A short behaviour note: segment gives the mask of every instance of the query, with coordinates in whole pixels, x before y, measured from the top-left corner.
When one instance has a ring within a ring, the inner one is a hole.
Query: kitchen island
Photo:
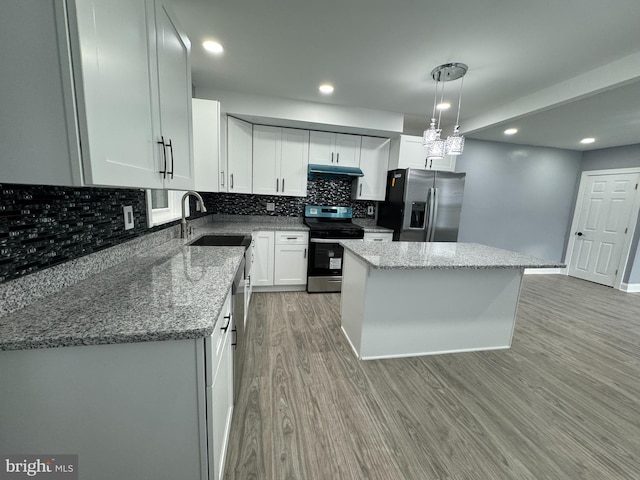
[[[357,240],[340,241],[345,248],[341,307],[342,329],[359,359],[375,359],[510,348],[524,268],[553,268],[564,267],[560,263],[483,245],[470,243],[418,242],[395,242],[382,244]]]

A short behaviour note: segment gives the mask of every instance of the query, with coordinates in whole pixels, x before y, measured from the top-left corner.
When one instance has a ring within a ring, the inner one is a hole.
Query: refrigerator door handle
[[[433,241],[434,233],[435,229],[434,226],[436,218],[437,212],[437,188],[429,188],[428,216],[428,221],[427,230],[426,241],[430,242]]]

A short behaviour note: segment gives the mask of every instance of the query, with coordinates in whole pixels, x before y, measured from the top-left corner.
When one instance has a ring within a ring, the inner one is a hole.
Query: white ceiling
[[[439,64],[462,61],[470,67],[465,79],[460,130],[473,138],[582,150],[640,143],[640,0],[449,0],[443,3],[426,0],[172,0],[175,13],[192,41],[193,84],[198,88],[209,88],[404,113],[406,134],[421,134],[431,116],[434,83],[429,72]],[[219,57],[210,56],[200,45],[204,39],[215,39],[224,45],[225,53]],[[321,82],[333,82],[336,92],[328,98],[319,94],[317,88]],[[505,137],[502,132],[508,125],[521,129],[514,137]],[[598,139],[595,144],[584,146],[577,142],[588,135]],[[450,83],[448,92],[457,97],[458,82]],[[442,121],[449,127],[455,114],[450,112]]]

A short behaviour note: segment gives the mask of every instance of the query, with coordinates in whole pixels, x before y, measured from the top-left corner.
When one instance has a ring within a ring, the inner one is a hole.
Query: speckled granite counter
[[[244,255],[244,247],[188,247],[182,239],[174,239],[50,296],[36,301],[21,309],[0,318],[0,350],[12,350],[53,347],[183,339],[204,337],[211,334],[238,267]]]
[[[352,222],[357,225],[363,227],[366,233],[393,233],[393,230],[383,227],[376,225],[375,220],[369,219],[353,219]]]
[[[341,244],[359,258],[375,269],[484,269],[507,268],[552,268],[563,267],[563,264],[518,253],[475,243],[462,243],[440,242],[429,243],[421,242],[403,242],[381,243],[366,242],[359,240],[342,240]]]

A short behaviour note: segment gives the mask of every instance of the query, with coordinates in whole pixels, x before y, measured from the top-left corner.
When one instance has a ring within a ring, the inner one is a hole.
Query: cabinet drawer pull
[[[169,174],[170,174],[172,179],[174,178],[174,168],[175,166],[173,149],[172,145],[172,141],[170,138],[169,141],[168,146],[170,151],[171,157],[171,171],[166,173]]]
[[[332,151],[331,156],[331,163],[334,163],[334,154]]]
[[[224,332],[225,332],[228,330],[231,320],[232,315],[228,315],[223,318],[227,320],[227,322],[225,326],[220,329]]]
[[[237,345],[237,330],[235,327],[232,330],[233,335],[234,333],[234,339],[233,339],[231,344],[234,348],[234,350]]]
[[[276,192],[279,192],[279,179],[276,179]]]
[[[232,173],[230,176],[230,188],[233,189],[234,187],[234,177],[233,179],[234,174]]]
[[[225,186],[224,179],[225,178],[224,171],[221,171],[221,187],[224,187]]]
[[[371,240],[375,241],[383,241],[383,239],[381,238],[375,238]]]
[[[304,257],[302,258],[306,259],[307,257],[307,248],[305,248],[304,251]]]
[[[295,240],[301,237],[293,236],[295,237],[287,237],[287,240]]]
[[[339,163],[339,151],[336,155],[336,163]]]
[[[360,184],[359,196],[363,195],[362,194],[362,190],[363,186],[364,185]]]
[[[160,170],[159,173],[163,174],[163,179],[166,178],[167,170],[167,163],[166,146],[163,135],[162,137],[161,135],[161,141],[158,141],[157,144],[162,145],[163,163],[163,170]]]
[[[282,182],[282,191],[284,194],[285,188],[285,180],[283,177]]]

